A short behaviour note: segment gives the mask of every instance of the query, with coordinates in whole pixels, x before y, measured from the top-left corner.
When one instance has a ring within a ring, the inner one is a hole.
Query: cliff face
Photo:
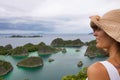
[[[36,67],[43,66],[43,61],[41,57],[30,57],[25,59],[24,59],[16,64],[18,65],[16,66],[25,67],[31,68]]]
[[[84,45],[84,44],[80,39],[72,40],[64,40],[61,38],[57,38],[55,39],[51,42],[51,46],[58,47],[80,47]]]
[[[91,58],[97,57],[101,57],[108,56],[108,53],[107,53],[103,50],[102,49],[98,49],[96,46],[96,41],[94,40],[91,41],[86,43],[86,44],[88,47],[85,53],[85,56],[87,56]]]
[[[11,70],[12,72],[13,67],[10,62],[0,60],[0,76],[2,76],[10,72]]]

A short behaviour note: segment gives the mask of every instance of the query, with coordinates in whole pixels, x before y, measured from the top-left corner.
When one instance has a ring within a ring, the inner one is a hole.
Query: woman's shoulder
[[[105,80],[105,78],[107,78],[106,76],[108,76],[107,72],[105,68],[100,62],[97,62],[91,65],[91,66],[89,66],[87,72],[88,77],[90,80]],[[109,78],[109,77],[108,78]]]
[[[100,73],[99,74],[103,71],[101,70],[104,70],[104,66],[99,62],[97,62],[93,64],[88,67],[88,72],[96,73]]]

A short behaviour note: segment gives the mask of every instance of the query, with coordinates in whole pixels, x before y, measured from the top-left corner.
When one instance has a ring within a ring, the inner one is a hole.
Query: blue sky
[[[89,26],[89,16],[98,14],[99,15],[101,16],[106,12],[113,9],[117,9],[120,8],[120,0],[0,0],[0,24],[3,23],[12,23],[8,26],[4,26],[3,28],[3,24],[1,25],[0,26],[0,33],[17,33],[36,32],[42,32],[59,33],[88,33],[92,32],[91,28]],[[27,26],[23,26],[24,22]]]

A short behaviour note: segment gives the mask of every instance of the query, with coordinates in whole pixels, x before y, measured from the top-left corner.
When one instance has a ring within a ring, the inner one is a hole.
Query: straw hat
[[[111,37],[117,41],[118,42],[120,42],[120,9],[117,9],[110,11],[105,14],[101,17],[97,15],[93,16],[90,17],[92,23],[95,23],[93,24],[99,27],[104,31]],[[95,27],[91,25],[92,29],[93,28]]]

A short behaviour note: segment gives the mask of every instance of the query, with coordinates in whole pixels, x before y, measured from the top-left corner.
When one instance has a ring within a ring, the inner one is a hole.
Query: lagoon
[[[76,51],[77,48],[65,48],[67,49],[67,53],[63,53],[61,52],[47,56],[42,56],[44,62],[44,66],[43,67],[30,69],[18,67],[16,66],[17,62],[23,59],[24,57],[23,58],[19,58],[8,56],[0,56],[0,59],[8,61],[13,65],[13,71],[8,74],[4,76],[5,80],[26,80],[24,79],[33,80],[61,80],[61,79],[64,75],[73,74],[77,74],[81,69],[82,68],[88,66],[93,63],[97,61],[105,60],[107,58],[97,58],[91,59],[85,56],[84,55],[85,52],[87,48],[87,46],[83,46],[78,49],[81,51],[77,52]],[[6,38],[4,37],[0,38],[0,45],[12,44],[13,47],[24,45],[24,44],[29,43],[37,44],[43,41],[44,42],[48,45],[50,45],[51,41],[57,37],[62,38],[65,40],[69,40],[80,39],[84,42],[86,42],[95,39],[92,35],[88,35],[82,34],[83,35],[77,34],[55,34],[57,35],[50,34],[46,34],[42,36],[44,37],[36,38]],[[37,51],[35,52],[31,52],[28,57],[33,56],[38,56]],[[83,61],[83,66],[81,67],[77,67],[77,63],[81,60]],[[48,62],[48,59],[51,58],[55,60],[56,61],[50,62]]]

